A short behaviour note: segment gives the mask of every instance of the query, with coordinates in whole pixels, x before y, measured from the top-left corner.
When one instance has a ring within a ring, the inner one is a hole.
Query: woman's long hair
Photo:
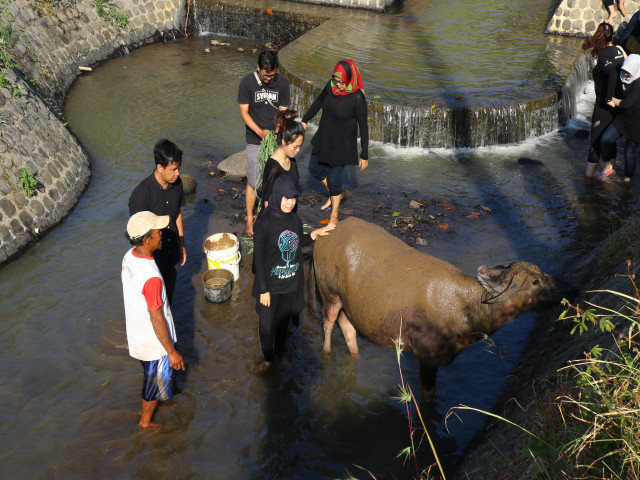
[[[297,111],[289,109],[282,110],[277,113],[275,118],[276,130],[276,139],[278,146],[281,146],[283,140],[286,145],[291,143],[300,135],[304,136],[305,132],[304,128],[301,123],[295,120],[298,116]]]
[[[613,40],[614,32],[613,26],[606,22],[599,24],[594,34],[582,43],[582,49],[585,50],[592,49],[591,54],[594,59],[598,57],[601,52],[606,49],[607,45]]]

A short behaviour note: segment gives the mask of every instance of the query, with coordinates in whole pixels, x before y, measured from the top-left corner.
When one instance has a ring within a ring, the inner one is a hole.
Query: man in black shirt
[[[240,110],[240,115],[246,126],[246,133],[247,183],[245,195],[247,214],[247,223],[246,232],[249,236],[253,235],[254,211],[256,200],[256,186],[258,170],[258,155],[260,144],[269,131],[275,129],[275,116],[279,110],[286,110],[290,104],[290,93],[289,82],[281,75],[277,73],[278,64],[277,53],[268,50],[262,52],[258,58],[257,71],[244,76],[240,81],[237,100]]]
[[[150,211],[159,216],[168,215],[170,219],[168,228],[163,231],[161,248],[154,252],[154,257],[164,280],[168,300],[171,305],[177,277],[176,265],[180,262],[181,266],[185,264],[187,256],[184,241],[184,233],[181,209],[185,202],[183,188],[179,173],[182,161],[182,151],[173,143],[165,138],[156,143],[154,148],[155,170],[134,189],[129,200],[129,210],[131,215],[141,211]]]

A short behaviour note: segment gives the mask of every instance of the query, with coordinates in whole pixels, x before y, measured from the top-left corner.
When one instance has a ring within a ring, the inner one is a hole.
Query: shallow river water
[[[66,113],[69,125],[92,156],[92,181],[74,209],[60,225],[0,271],[0,291],[2,427],[0,431],[0,460],[5,478],[297,478],[302,479],[343,478],[347,470],[359,478],[369,478],[355,464],[369,469],[378,478],[407,478],[416,473],[395,456],[409,444],[406,412],[394,398],[400,378],[394,352],[360,338],[362,359],[351,359],[338,329],[334,332],[332,353],[323,356],[321,320],[304,311],[299,329],[293,329],[288,349],[293,367],[268,377],[257,377],[254,368],[260,357],[248,254],[229,302],[213,305],[204,298],[199,278],[207,266],[201,243],[212,232],[241,232],[243,225],[233,221],[243,208],[242,186],[207,175],[222,158],[244,148],[244,135],[235,100],[239,77],[255,68],[256,58],[225,47],[206,53],[208,40],[186,39],[146,47],[113,60],[79,78],[70,92]],[[376,143],[371,147],[370,166],[365,172],[348,172],[349,197],[340,211],[379,223],[412,243],[420,233],[427,244],[416,248],[449,261],[470,274],[481,264],[495,264],[520,259],[534,262],[550,273],[561,274],[639,206],[637,185],[627,189],[616,181],[594,186],[584,185],[581,178],[588,145],[584,130],[593,97],[589,93],[581,106],[582,115],[561,131],[524,144],[467,151],[404,149]],[[153,169],[152,147],[157,139],[167,136],[185,150],[183,172],[194,175],[200,184],[184,208],[188,261],[179,271],[174,309],[180,348],[189,367],[180,379],[181,393],[160,407],[155,419],[167,427],[164,433],[152,434],[137,431],[142,369],[127,353],[120,275],[121,258],[129,247],[124,237],[129,193]],[[443,425],[446,412],[460,403],[490,410],[522,349],[534,314],[523,315],[493,335],[494,346],[479,342],[439,372],[435,403],[425,413],[439,452],[447,463],[455,461],[485,417],[467,412]],[[314,199],[323,198],[321,186],[307,178],[308,138],[298,160],[306,193],[299,212],[304,221],[315,225],[323,217]],[[404,232],[410,199],[430,203],[425,213],[450,226],[447,230],[424,222]],[[402,371],[414,391],[419,391],[418,369],[412,354],[403,356]],[[431,461],[424,444],[418,457],[424,469]],[[252,42],[228,39],[250,51]],[[539,166],[517,160],[524,157],[540,161]],[[383,286],[368,294],[385,295]]]

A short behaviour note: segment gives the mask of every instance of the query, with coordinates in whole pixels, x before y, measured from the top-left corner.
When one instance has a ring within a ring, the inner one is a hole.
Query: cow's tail
[[[307,278],[307,286],[309,294],[308,296],[309,300],[307,305],[309,313],[315,315],[317,312],[316,280],[314,259],[312,255],[310,263],[310,273]]]

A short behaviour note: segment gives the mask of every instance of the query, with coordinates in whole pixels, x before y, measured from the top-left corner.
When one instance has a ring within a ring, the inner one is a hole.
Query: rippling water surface
[[[461,0],[454,3],[448,0],[407,0],[390,15],[368,16],[366,20],[352,19],[337,24],[338,31],[313,53],[313,60],[327,69],[327,77],[338,59],[352,57],[362,71],[367,87],[387,100],[426,104],[445,101],[452,106],[501,104],[544,96],[558,88],[563,76],[548,46],[548,41],[563,41],[544,34],[544,28],[551,17],[556,2],[524,0],[502,1],[474,0]],[[314,73],[313,67],[307,70],[302,66],[299,71],[304,75]]]
[[[0,433],[0,460],[5,478],[339,478],[348,470],[361,478],[369,478],[353,464],[364,466],[380,478],[410,478],[413,470],[394,457],[410,443],[404,409],[392,397],[400,380],[394,352],[360,338],[362,359],[351,359],[339,332],[335,331],[332,354],[323,356],[320,318],[304,312],[299,329],[293,331],[288,348],[293,366],[288,370],[263,379],[253,372],[260,353],[248,255],[230,301],[216,306],[203,299],[199,276],[207,268],[201,245],[208,234],[242,229],[232,218],[242,211],[243,198],[232,199],[243,187],[207,175],[219,159],[244,148],[244,135],[235,100],[239,77],[255,68],[256,57],[220,47],[206,54],[207,40],[182,40],[146,47],[113,60],[78,79],[69,95],[66,113],[69,125],[91,154],[93,180],[68,218],[20,257],[0,270],[2,370],[0,376],[3,411]],[[409,216],[408,201],[437,199],[456,205],[459,211],[488,206],[494,213],[473,218],[451,215],[449,230],[427,229],[421,250],[442,258],[472,274],[480,264],[495,264],[518,259],[534,261],[553,274],[560,274],[638,206],[637,186],[627,191],[617,182],[585,188],[581,177],[587,150],[584,115],[561,132],[525,144],[468,151],[403,149],[381,144],[372,145],[370,167],[364,172],[346,174],[351,196],[340,210],[390,227],[394,212]],[[185,152],[183,172],[193,174],[199,182],[197,193],[188,197],[184,212],[189,260],[179,273],[174,312],[181,351],[185,354],[189,370],[179,379],[183,392],[159,408],[156,420],[168,426],[164,433],[150,434],[137,431],[141,377],[140,364],[127,355],[120,277],[121,258],[129,247],[124,238],[129,192],[153,167],[152,148],[163,135],[178,143]],[[485,418],[467,413],[450,421],[448,434],[443,419],[450,407],[463,404],[490,409],[520,352],[534,315],[524,315],[492,336],[497,347],[477,343],[439,373],[435,404],[425,412],[439,451],[448,463],[458,455]],[[306,194],[323,192],[319,185],[308,178],[309,139],[298,160]],[[412,354],[403,358],[403,372],[415,391],[419,390],[418,369]],[[317,208],[306,205],[299,211],[304,220],[314,224],[323,217]],[[541,161],[536,167],[517,163],[522,156]],[[423,468],[431,462],[424,445],[419,452]],[[230,39],[234,46],[253,47],[253,43]],[[383,285],[368,293],[384,295]],[[581,109],[589,113],[590,96]]]

